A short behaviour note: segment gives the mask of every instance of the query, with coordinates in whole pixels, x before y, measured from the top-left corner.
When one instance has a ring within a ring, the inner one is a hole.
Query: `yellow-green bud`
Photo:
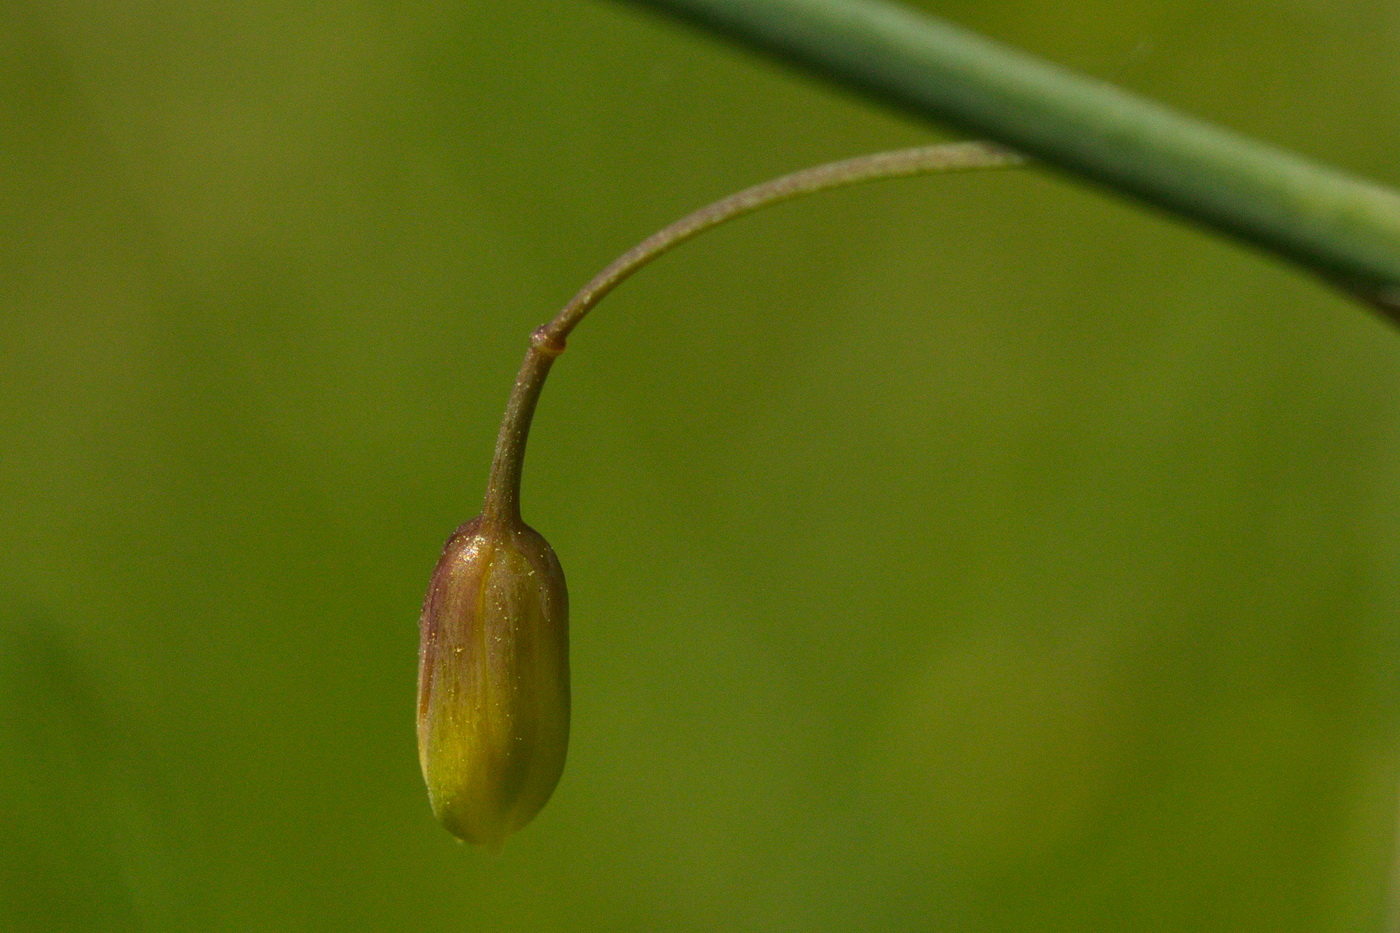
[[[447,829],[461,839],[499,849],[507,836],[527,824],[547,802],[560,778],[566,754],[570,713],[566,587],[560,563],[544,538],[523,523],[492,522],[477,518],[462,525],[448,540],[433,575],[420,619],[418,734],[420,760],[434,814]]]

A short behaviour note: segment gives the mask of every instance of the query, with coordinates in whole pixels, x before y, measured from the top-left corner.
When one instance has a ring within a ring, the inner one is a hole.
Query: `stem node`
[[[561,355],[567,348],[566,338],[553,332],[550,324],[544,324],[532,332],[530,342],[532,347],[535,351],[552,359]]]

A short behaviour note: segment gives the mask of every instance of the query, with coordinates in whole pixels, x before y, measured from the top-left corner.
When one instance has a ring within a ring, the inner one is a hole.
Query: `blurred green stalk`
[[[819,76],[915,114],[980,133],[1059,168],[1255,244],[1307,267],[1397,316],[1400,305],[1400,194],[1280,149],[1209,124],[1108,85],[1035,58],[952,25],[884,0],[629,0],[643,6],[666,11],[797,64]]]

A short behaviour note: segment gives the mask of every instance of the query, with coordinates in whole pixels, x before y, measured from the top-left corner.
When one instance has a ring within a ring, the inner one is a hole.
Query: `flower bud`
[[[560,563],[544,538],[521,522],[486,521],[479,517],[464,524],[449,538],[432,577],[420,620],[418,731],[420,762],[435,816],[455,836],[499,850],[507,836],[527,824],[548,800],[562,772],[567,746],[570,712],[566,588]]]

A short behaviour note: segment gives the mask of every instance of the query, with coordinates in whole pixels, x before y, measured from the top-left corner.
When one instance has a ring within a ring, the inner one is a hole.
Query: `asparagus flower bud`
[[[463,524],[449,539],[431,580],[421,619],[418,725],[420,759],[434,813],[449,831],[461,839],[499,849],[507,836],[530,821],[550,797],[563,769],[568,736],[570,708],[567,644],[567,593],[560,563],[544,538],[523,523],[504,524],[475,519]]]
[[[567,746],[570,710],[566,589],[560,564],[544,539],[520,520],[519,495],[525,446],[533,414],[548,371],[574,327],[613,288],[662,253],[712,227],[765,206],[815,192],[876,179],[1022,164],[1021,157],[985,143],[962,143],[873,154],[804,170],[748,188],[695,212],[646,239],[595,276],[550,322],[536,330],[508,403],[499,434],[483,512],[453,533],[433,574],[420,621],[418,732],[420,761],[434,812],[447,829],[462,839],[499,849],[507,836],[529,822],[549,799],[561,774]]]

